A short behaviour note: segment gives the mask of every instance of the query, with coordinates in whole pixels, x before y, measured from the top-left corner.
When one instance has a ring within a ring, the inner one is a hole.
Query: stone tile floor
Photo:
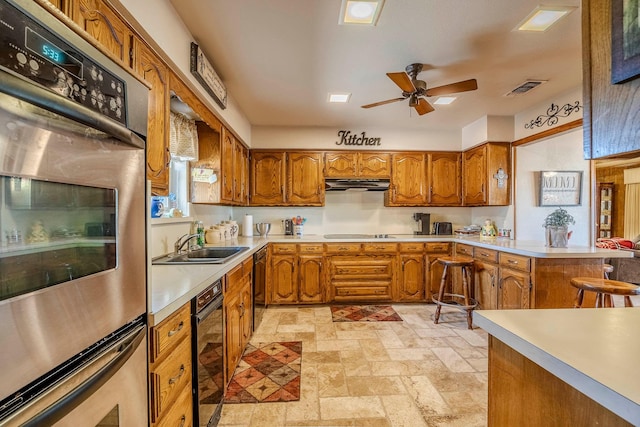
[[[443,308],[440,325],[433,324],[434,304],[392,304],[402,318],[403,322],[332,322],[329,306],[270,307],[266,310],[261,325],[252,337],[252,343],[297,340],[303,341],[301,397],[297,402],[244,404],[224,404],[219,426],[365,426],[369,427],[398,426],[465,426],[486,426],[487,392],[487,334],[481,329],[468,330],[464,313]]]

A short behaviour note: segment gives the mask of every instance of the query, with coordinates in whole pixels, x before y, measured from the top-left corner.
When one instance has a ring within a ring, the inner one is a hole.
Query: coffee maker
[[[420,227],[420,231],[415,231],[414,234],[419,235],[430,235],[430,213],[413,213],[413,219],[419,222]]]
[[[283,220],[283,224],[284,234],[287,235],[293,235],[293,221],[290,219],[285,219]]]

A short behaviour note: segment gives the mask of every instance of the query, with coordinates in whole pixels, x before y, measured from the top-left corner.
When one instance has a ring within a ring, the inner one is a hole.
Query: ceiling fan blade
[[[401,97],[399,98],[391,99],[374,103],[361,106],[361,108],[369,108],[387,104],[404,100],[407,98]]]
[[[427,89],[425,93],[426,96],[438,96],[461,92],[468,91],[476,90],[478,88],[476,79],[470,79],[468,80],[462,81],[455,83],[450,84]]]
[[[430,112],[434,111],[434,107],[428,102],[423,98],[419,98],[417,103],[414,107],[416,111],[419,115],[423,115]]]
[[[402,91],[410,93],[414,92],[416,89],[407,73],[403,72],[397,72],[395,73],[386,73],[389,78],[398,86],[399,86]]]

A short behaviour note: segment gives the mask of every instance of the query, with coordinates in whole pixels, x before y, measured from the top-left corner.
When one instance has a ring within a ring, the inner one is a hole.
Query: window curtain
[[[198,136],[195,121],[188,118],[181,114],[170,112],[170,142],[169,147],[171,155],[182,160],[198,160]]]
[[[624,237],[631,240],[640,235],[640,168],[624,170],[625,198],[624,225]]]

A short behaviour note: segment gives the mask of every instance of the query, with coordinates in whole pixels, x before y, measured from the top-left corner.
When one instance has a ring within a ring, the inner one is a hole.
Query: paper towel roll
[[[243,220],[242,235],[246,237],[252,237],[253,235],[253,216],[248,214],[246,214]]]

